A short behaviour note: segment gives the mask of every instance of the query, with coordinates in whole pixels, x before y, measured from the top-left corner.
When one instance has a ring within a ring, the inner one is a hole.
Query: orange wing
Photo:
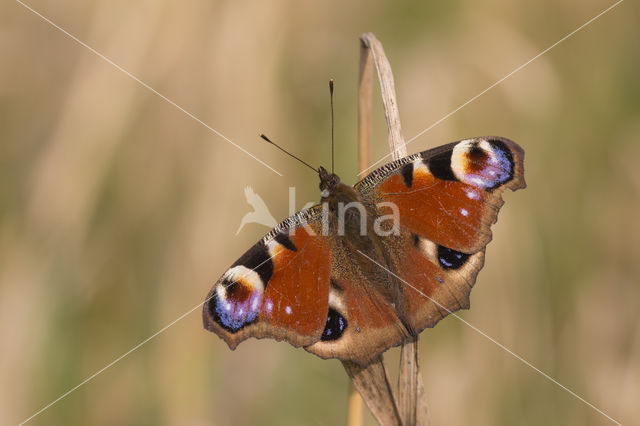
[[[496,221],[499,208],[504,204],[501,195],[506,188],[514,190],[525,187],[523,162],[524,152],[517,144],[505,138],[487,137],[460,141],[410,156],[388,164],[373,172],[355,186],[370,204],[377,205],[382,202],[391,203],[396,206],[400,217],[400,234],[382,239],[392,260],[389,266],[403,288],[397,304],[398,314],[406,318],[416,332],[432,326],[451,312],[469,307],[469,295],[478,273],[484,263],[485,247],[491,239],[491,225]],[[378,210],[379,215],[388,215],[392,208],[385,206]]]
[[[327,318],[331,262],[331,254],[327,237],[321,235],[321,209],[317,207],[299,212],[282,222],[234,263],[215,284],[207,296],[203,310],[204,327],[219,335],[233,349],[242,341],[250,337],[262,338],[268,337],[287,341],[297,347],[311,344],[320,339]]]
[[[476,253],[491,240],[490,225],[496,221],[497,213],[503,202],[500,195],[506,187],[514,190],[525,187],[523,172],[523,151],[516,143],[504,138],[493,137],[464,140],[406,157],[388,164],[373,172],[354,186],[362,195],[373,203],[384,201],[393,203],[399,208],[401,225],[412,232],[451,249],[466,253]]]

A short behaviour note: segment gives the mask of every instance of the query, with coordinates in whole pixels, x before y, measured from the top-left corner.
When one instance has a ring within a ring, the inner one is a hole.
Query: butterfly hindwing
[[[367,364],[385,350],[404,341],[410,335],[398,317],[394,309],[377,289],[385,284],[381,278],[386,274],[373,273],[378,267],[362,260],[361,255],[353,253],[337,242],[332,249],[333,261],[331,284],[329,296],[329,312],[324,333],[320,341],[304,349],[323,358],[335,358],[352,360],[362,365]]]
[[[485,248],[473,254],[467,254],[456,252],[438,245],[427,239],[402,229],[401,236],[396,239],[404,242],[403,246],[402,255],[397,261],[396,274],[400,283],[406,289],[401,294],[401,306],[406,310],[405,314],[409,319],[411,326],[417,333],[428,327],[433,327],[438,321],[454,311],[469,308],[469,296],[477,275],[484,263]]]

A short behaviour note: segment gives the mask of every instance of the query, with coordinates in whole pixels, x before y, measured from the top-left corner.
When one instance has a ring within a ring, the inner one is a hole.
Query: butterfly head
[[[318,170],[320,180],[319,189],[321,190],[323,198],[327,198],[332,191],[340,184],[340,178],[334,173],[329,173],[324,167],[320,166]]]

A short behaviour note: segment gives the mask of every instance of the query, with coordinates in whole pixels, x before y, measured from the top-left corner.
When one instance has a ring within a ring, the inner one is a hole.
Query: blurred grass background
[[[327,81],[336,78],[337,170],[345,182],[356,182],[356,129],[358,34],[372,30],[382,42],[393,67],[405,137],[410,138],[612,4],[604,1],[470,1],[432,2],[156,1],[134,2],[95,0],[84,2],[32,0],[29,5],[284,174],[274,174],[20,5],[11,1],[0,4],[0,421],[15,425],[202,301],[217,277],[268,229],[251,224],[235,237],[240,218],[249,210],[242,190],[249,184],[263,197],[278,220],[287,216],[288,186],[297,188],[298,206],[318,198],[317,177],[257,138],[261,130],[311,163],[328,165],[330,120]],[[496,134],[514,139],[525,148],[527,190],[508,195],[472,297],[472,309],[461,316],[626,425],[640,420],[640,165],[640,36],[638,3],[627,1],[409,145],[411,153],[466,137]],[[273,341],[246,341],[234,352],[202,327],[199,309],[31,421],[35,425],[343,425],[348,383],[341,365]],[[421,337],[421,362],[433,425],[603,425],[612,423],[452,317]],[[375,106],[372,159],[387,153],[385,124],[379,100]],[[396,351],[386,357],[395,367]]]

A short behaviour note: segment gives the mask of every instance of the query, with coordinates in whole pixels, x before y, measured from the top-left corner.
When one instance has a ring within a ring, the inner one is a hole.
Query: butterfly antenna
[[[334,172],[334,113],[333,98],[334,80],[330,78],[329,84],[330,94],[331,116],[331,165],[332,165],[331,169],[332,175]]]
[[[318,174],[318,170],[310,165],[306,162],[298,157],[292,154],[272,141],[265,135],[261,133],[259,135],[262,139],[271,144],[283,152],[290,156],[299,161],[316,172]]]

